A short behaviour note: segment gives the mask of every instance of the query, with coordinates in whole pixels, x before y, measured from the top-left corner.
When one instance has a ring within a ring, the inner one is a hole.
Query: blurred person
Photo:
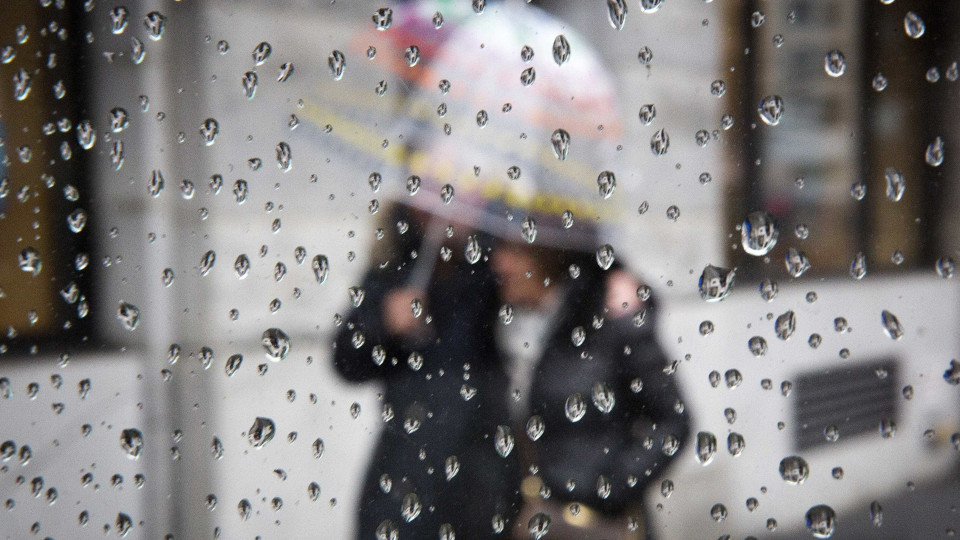
[[[343,377],[355,381],[382,379],[385,427],[362,489],[357,538],[450,538],[529,538],[549,529],[551,538],[644,538],[646,524],[640,504],[643,492],[685,439],[688,427],[677,388],[663,370],[667,362],[656,338],[653,296],[629,270],[597,254],[604,222],[592,180],[610,161],[618,129],[613,83],[585,41],[531,5],[492,2],[482,16],[444,26],[446,34],[414,80],[401,130],[408,149],[406,183],[393,181],[392,235],[383,258],[364,278],[362,303],[346,319],[335,345],[335,363]]]

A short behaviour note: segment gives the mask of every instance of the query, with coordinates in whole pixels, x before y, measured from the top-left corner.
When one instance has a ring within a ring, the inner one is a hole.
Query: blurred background
[[[344,383],[331,368],[331,343],[364,270],[383,261],[377,238],[396,230],[386,211],[372,213],[368,175],[379,170],[386,184],[403,185],[404,98],[436,44],[429,31],[378,30],[370,17],[388,6],[398,22],[442,13],[449,25],[470,17],[494,16],[500,4],[491,0],[479,15],[468,0],[356,2],[154,0],[122,4],[100,0],[9,0],[0,4],[0,438],[0,536],[82,538],[119,534],[134,538],[348,538],[353,530],[360,482],[381,425],[379,387]],[[659,333],[673,363],[695,431],[715,433],[723,448],[711,463],[702,466],[691,443],[666,474],[675,486],[668,498],[655,489],[644,499],[661,538],[804,538],[808,508],[826,504],[837,513],[835,538],[927,538],[951,536],[960,523],[956,510],[960,410],[952,361],[959,356],[960,295],[953,265],[960,245],[960,186],[957,182],[960,5],[906,0],[630,1],[621,30],[611,23],[607,0],[536,0],[522,4],[553,14],[593,48],[617,85],[620,133],[614,161],[619,184],[607,242],[662,298]],[[778,242],[763,256],[750,255],[740,245],[744,219],[754,211],[766,211],[778,226]],[[697,289],[700,274],[708,264],[737,270],[733,292],[721,302],[705,303]],[[290,353],[281,363],[266,359],[261,339],[269,327],[289,335]],[[782,459],[797,454],[809,464],[809,479],[790,486],[777,470]],[[257,417],[272,419],[277,433],[269,444],[254,448],[246,435]],[[779,340],[774,321],[791,311],[796,319],[793,338]],[[651,153],[651,136],[663,127],[672,139],[665,155]],[[731,432],[743,435],[746,449],[735,457],[723,443]],[[327,64],[332,51],[342,52],[347,67],[338,79]],[[425,62],[409,68],[403,57],[408,45],[418,45]],[[775,96],[783,106],[775,121],[757,109]],[[319,255],[329,262],[329,275],[320,284],[311,262]],[[790,258],[810,263],[801,276],[789,269]],[[757,336],[766,342],[760,357],[747,345]],[[885,322],[884,311],[896,316],[903,336]],[[652,122],[640,118],[647,103],[657,108]],[[717,503],[727,509],[723,521],[711,517]]]

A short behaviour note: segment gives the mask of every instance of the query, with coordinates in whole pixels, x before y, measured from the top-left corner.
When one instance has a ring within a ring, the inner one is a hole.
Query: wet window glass
[[[11,0],[0,5],[0,530],[9,538],[283,538],[432,539],[941,538],[955,535],[960,439],[960,295],[955,267],[960,241],[957,147],[960,7],[917,0],[392,0],[383,2]]]

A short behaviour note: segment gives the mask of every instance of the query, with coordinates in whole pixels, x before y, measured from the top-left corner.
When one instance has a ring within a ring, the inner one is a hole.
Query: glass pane
[[[954,276],[960,230],[955,145],[960,7],[916,0],[729,2],[702,0],[448,0],[345,2],[11,0],[0,5],[0,403],[0,529],[13,537],[252,538],[930,538],[955,535],[957,480],[960,291]]]

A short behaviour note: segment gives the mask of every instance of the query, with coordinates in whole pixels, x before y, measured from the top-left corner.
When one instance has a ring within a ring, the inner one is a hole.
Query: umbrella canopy
[[[431,58],[421,58],[412,66],[414,86],[406,98],[398,129],[406,149],[406,178],[384,179],[384,192],[392,199],[441,217],[452,219],[509,240],[590,251],[597,249],[597,226],[615,211],[611,196],[617,183],[612,164],[621,130],[617,114],[614,82],[586,40],[551,16],[528,4],[508,2],[489,7],[480,15],[460,20],[441,45],[433,47]]]

